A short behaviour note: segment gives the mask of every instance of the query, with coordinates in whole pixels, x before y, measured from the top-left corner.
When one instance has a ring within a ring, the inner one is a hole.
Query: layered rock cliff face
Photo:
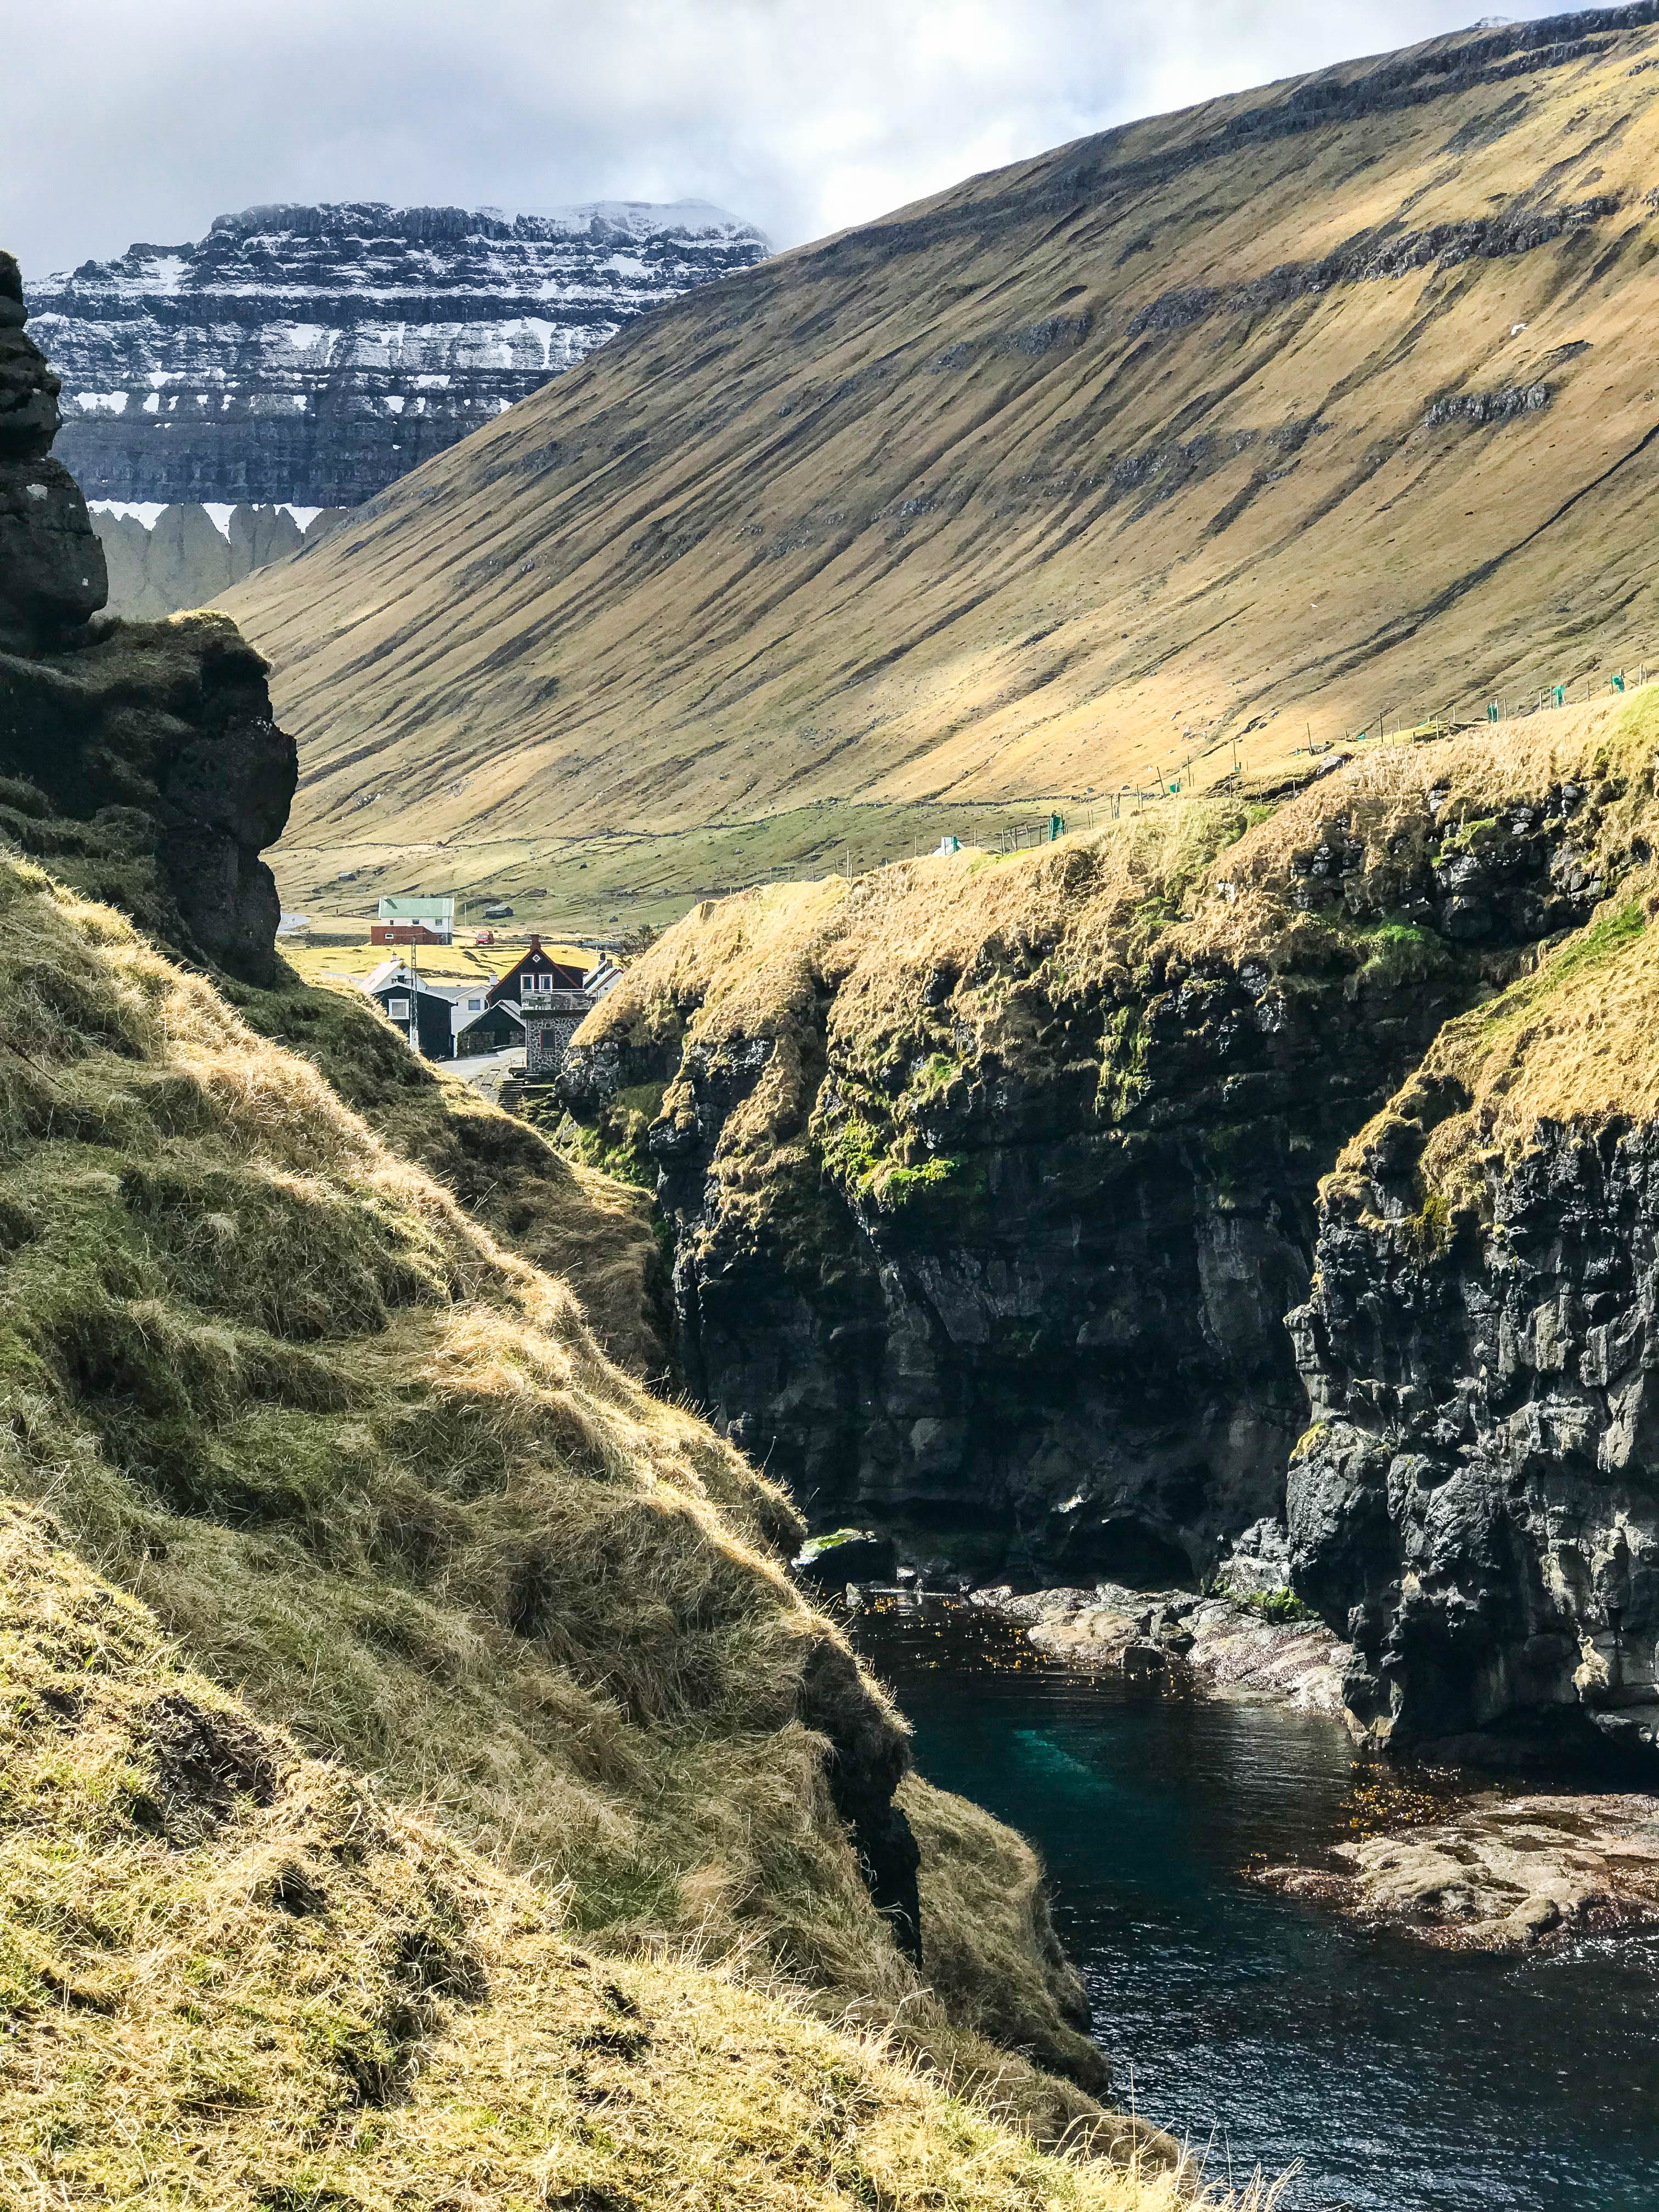
[[[108,573],[110,611],[133,620],[157,619],[178,611],[205,605],[258,568],[295,554],[319,540],[349,510],[294,507],[189,503],[167,506],[91,501],[92,524],[105,553]]]
[[[580,1034],[563,1085],[590,1152],[651,1176],[672,1240],[684,1367],[693,1390],[821,1522],[857,1512],[921,1525],[944,1550],[1134,1577],[1201,1575],[1247,1524],[1283,1510],[1285,1460],[1308,1419],[1283,1315],[1306,1299],[1317,1231],[1317,1186],[1345,1140],[1419,1061],[1444,1021],[1505,983],[1537,939],[1583,922],[1604,888],[1607,811],[1588,789],[1492,744],[1468,743],[1382,752],[1328,777],[1254,827],[1238,804],[1175,805],[1039,855],[936,860],[817,886],[748,894],[692,915],[624,979]]]
[[[9,255],[0,256],[0,835],[79,887],[121,905],[188,957],[258,981],[272,977],[278,897],[259,851],[280,836],[298,776],[295,746],[272,720],[264,664],[227,618],[210,615],[155,626],[94,621],[107,593],[104,558],[78,487],[49,451],[58,427],[58,380],[27,334],[18,267]]]
[[[1377,1741],[1413,1747],[1493,1730],[1520,1751],[1577,1741],[1659,1752],[1659,1091],[1651,1044],[1659,1012],[1658,893],[1650,866],[1622,883],[1594,921],[1498,1000],[1449,1029],[1406,1086],[1347,1148],[1324,1192],[1313,1294],[1291,1320],[1315,1417],[1290,1473],[1289,1508],[1297,1586],[1359,1647],[1346,1690],[1350,1708]],[[1654,714],[1613,774],[1641,854],[1652,831]]]
[[[91,497],[133,502],[295,502],[323,508],[357,505],[572,366],[643,310],[763,258],[768,248],[760,233],[723,211],[693,202],[665,207],[627,201],[526,216],[449,208],[396,210],[380,203],[261,207],[216,218],[206,238],[173,247],[137,244],[112,263],[91,263],[30,288],[38,329],[65,383],[64,458]]]

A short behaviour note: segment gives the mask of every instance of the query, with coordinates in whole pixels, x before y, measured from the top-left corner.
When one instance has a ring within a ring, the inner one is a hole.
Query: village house
[[[376,946],[392,945],[449,945],[453,938],[454,902],[453,896],[384,896],[379,901],[376,920],[370,926],[370,942]]]
[[[448,1059],[454,1055],[453,997],[451,993],[428,984],[399,958],[383,963],[363,982],[362,988],[387,1019],[403,1032],[412,1048],[428,1059]]]
[[[517,1007],[505,1001],[489,1006],[485,994],[471,987],[455,1006],[455,1056],[464,1058],[523,1047],[525,1029]]]
[[[586,986],[587,977],[582,967],[554,959],[543,947],[538,936],[532,934],[527,951],[504,974],[488,995],[488,1010],[513,1006],[523,1028],[526,1074],[532,1078],[556,1073],[563,1060],[569,1041],[596,1000]]]
[[[571,1036],[598,999],[614,985],[622,971],[605,956],[590,970],[554,959],[532,936],[528,950],[500,979],[434,984],[420,976],[416,967],[398,957],[390,958],[364,980],[362,989],[423,1056],[431,1059],[468,1058],[523,1048],[527,1074],[556,1073]]]

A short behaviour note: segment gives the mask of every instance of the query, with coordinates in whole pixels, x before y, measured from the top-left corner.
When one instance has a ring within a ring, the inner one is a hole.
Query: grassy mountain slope
[[[875,2203],[902,2212],[1159,2212],[1178,2201],[1169,2173],[1142,2179],[1101,2160],[1054,2158],[856,2036],[814,2021],[798,2005],[674,1958],[599,1963],[544,1891],[501,1875],[337,1764],[317,1762],[182,1661],[145,1609],[52,1544],[38,1515],[0,1504],[0,2193],[9,2203],[209,2204],[263,2212],[406,2207],[755,2208],[756,2212]]]
[[[275,696],[301,745],[302,787],[278,866],[294,896],[330,883],[348,854],[395,881],[501,882],[544,872],[577,834],[617,912],[665,870],[730,869],[741,882],[845,836],[906,856],[938,805],[1102,790],[1192,761],[1200,783],[1231,765],[1283,759],[1293,744],[1597,675],[1658,648],[1645,544],[1659,427],[1645,333],[1653,307],[1659,42],[1646,6],[1471,32],[1110,132],[980,178],[863,229],[790,253],[642,320],[578,371],[392,489],[319,548],[249,584],[229,603],[276,665]],[[617,865],[617,837],[787,814],[794,826],[761,855],[646,843]]]
[[[387,1147],[307,1060],[261,1036],[204,979],[176,968],[124,921],[18,860],[0,856],[0,1490],[46,1505],[69,1542],[149,1604],[200,1665],[314,1751],[366,1770],[486,1850],[566,1890],[571,1926],[620,1947],[694,1934],[717,1950],[747,1945],[841,2008],[903,2021],[918,2049],[990,2075],[1039,2129],[1058,2130],[1090,2101],[977,2039],[981,2020],[1029,2051],[1099,2082],[1102,2063],[1071,2026],[1078,1988],[1054,1948],[1030,1854],[1006,1831],[915,1784],[927,1993],[859,1873],[885,1845],[888,1798],[906,1763],[902,1728],[829,1623],[802,1602],[778,1562],[801,1525],[784,1497],[691,1415],[651,1395],[605,1358],[567,1285],[503,1249],[441,1182]],[[272,1021],[276,993],[248,994],[252,1015]],[[445,1126],[425,1091],[427,1137]],[[557,1213],[553,1177],[537,1202]]]

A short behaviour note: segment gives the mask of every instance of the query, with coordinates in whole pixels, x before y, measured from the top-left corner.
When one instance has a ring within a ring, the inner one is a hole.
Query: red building
[[[370,926],[371,945],[440,945],[448,943],[448,938],[434,932],[423,922],[396,921],[374,921]]]

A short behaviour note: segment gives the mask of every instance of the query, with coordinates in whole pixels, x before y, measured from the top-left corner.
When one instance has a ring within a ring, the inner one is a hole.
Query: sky
[[[860,222],[984,170],[1120,122],[1457,27],[1473,19],[1466,0],[64,0],[10,12],[5,42],[5,160],[0,167],[0,240],[43,275],[141,241],[172,245],[200,236],[216,213],[279,200],[356,199],[532,208],[607,198],[711,200],[757,223],[781,247]]]

